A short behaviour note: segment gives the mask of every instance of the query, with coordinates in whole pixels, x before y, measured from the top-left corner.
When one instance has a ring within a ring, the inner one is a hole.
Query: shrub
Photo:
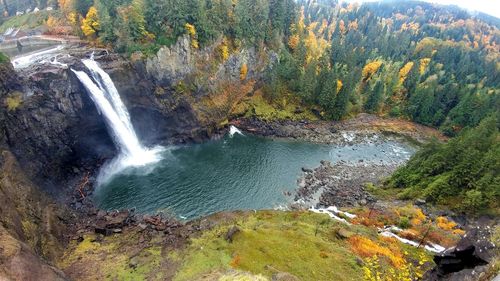
[[[8,58],[4,53],[0,52],[0,64],[3,63],[10,62],[9,56]]]
[[[481,191],[475,190],[470,190],[466,192],[464,202],[463,208],[466,210],[472,211],[478,209],[484,208],[487,205],[486,198],[484,198]]]
[[[392,265],[398,268],[404,264],[404,259],[398,251],[394,251],[386,247],[382,246],[375,242],[374,242],[368,238],[361,236],[354,236],[349,238],[349,242],[353,251],[360,256],[365,258],[369,258],[375,256],[379,256],[388,258]]]
[[[409,221],[408,217],[401,217],[398,225],[400,228],[405,229],[409,228],[411,226],[410,219]]]
[[[456,223],[452,221],[447,221],[449,220],[445,217],[444,217],[441,216],[436,218],[436,222],[438,227],[444,230],[451,230],[456,227]]]
[[[5,103],[7,107],[8,111],[15,111],[22,103],[22,94],[18,92],[15,92],[5,99]]]

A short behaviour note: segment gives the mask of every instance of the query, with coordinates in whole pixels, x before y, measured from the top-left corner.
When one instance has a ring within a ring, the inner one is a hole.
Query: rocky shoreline
[[[321,165],[313,170],[304,168],[304,176],[297,180],[298,186],[297,192],[294,199],[298,205],[311,205],[315,207],[326,207],[330,206],[343,207],[352,207],[363,206],[375,202],[375,198],[370,193],[365,190],[364,185],[367,183],[378,183],[381,179],[390,175],[396,168],[394,165],[371,165],[365,166],[359,165],[355,166],[347,165],[343,162],[334,164],[328,161],[321,161]]]
[[[375,115],[362,113],[351,119],[340,121],[314,121],[304,120],[300,121],[286,120],[267,121],[254,118],[241,118],[233,120],[230,124],[248,132],[267,137],[278,138],[286,138],[318,143],[345,145],[362,142],[376,135],[382,135],[399,140],[420,144],[427,142],[434,138],[445,142],[446,138],[438,130],[401,119],[379,117]]]

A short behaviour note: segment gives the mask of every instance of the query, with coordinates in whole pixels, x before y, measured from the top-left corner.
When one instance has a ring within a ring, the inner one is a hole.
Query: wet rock
[[[95,227],[95,229],[94,230],[96,234],[100,234],[104,236],[108,236],[114,233],[113,232],[111,229],[99,227]]]
[[[99,210],[97,213],[97,217],[98,219],[102,219],[103,217],[107,215],[107,212],[103,210]]]
[[[235,226],[232,226],[227,232],[224,237],[225,240],[231,243],[233,242],[234,235],[241,231],[239,227]]]
[[[297,180],[298,187],[294,201],[299,201],[312,202],[320,191],[319,204],[325,206],[349,207],[369,204],[375,201],[374,197],[364,190],[364,185],[368,182],[377,182],[383,177],[387,176],[396,167],[381,166],[377,165],[365,166],[358,166],[346,165],[341,162],[334,164],[328,161],[321,161],[321,165]]]
[[[104,217],[105,223],[106,228],[119,228],[123,226],[128,225],[130,217],[129,218],[130,214],[128,211],[121,211],[121,212],[110,214],[112,215],[107,215]]]
[[[313,171],[313,170],[308,168],[302,167],[302,171],[305,173],[312,173]]]

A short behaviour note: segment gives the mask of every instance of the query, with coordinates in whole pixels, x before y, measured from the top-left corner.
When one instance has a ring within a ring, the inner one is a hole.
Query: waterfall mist
[[[101,169],[98,178],[99,185],[108,181],[116,174],[131,166],[144,166],[161,160],[160,153],[162,150],[161,146],[150,149],[143,146],[138,138],[132,125],[128,111],[122,101],[117,89],[109,75],[101,68],[97,62],[91,59],[83,59],[83,63],[89,71],[90,75],[83,71],[72,70],[87,90],[91,98],[95,104],[100,114],[104,116],[110,132],[115,143],[119,150],[119,155]]]

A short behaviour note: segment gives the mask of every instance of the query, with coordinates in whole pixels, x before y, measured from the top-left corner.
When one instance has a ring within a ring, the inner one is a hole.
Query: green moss
[[[7,107],[8,111],[15,111],[22,103],[22,93],[18,92],[15,92],[13,93],[5,99],[5,104]]]
[[[298,213],[291,213],[264,211],[235,222],[242,231],[235,235],[232,243],[225,241],[223,237],[230,225],[222,225],[204,234],[199,238],[193,239],[192,244],[184,254],[184,262],[174,280],[193,280],[202,275],[212,271],[225,271],[233,268],[269,277],[277,270],[290,273],[303,280],[360,280],[362,275],[361,268],[356,264],[354,255],[349,249],[347,244],[334,238],[330,228],[338,224],[326,216],[308,212]]]
[[[143,280],[147,279],[156,280],[162,280],[163,278],[159,270],[162,260],[162,250],[161,246],[153,246],[142,248],[140,246],[130,242],[138,239],[135,233],[111,236],[103,238],[99,243],[96,235],[85,235],[83,241],[79,243],[73,242],[59,264],[62,269],[69,268],[82,267],[86,273],[85,277],[77,277],[83,280]]]

